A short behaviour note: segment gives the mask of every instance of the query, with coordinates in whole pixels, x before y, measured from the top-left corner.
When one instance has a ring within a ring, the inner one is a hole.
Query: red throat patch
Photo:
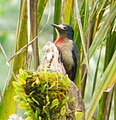
[[[57,45],[61,43],[61,41],[62,43],[64,39],[59,37],[60,38],[57,38],[54,42],[55,45]]]

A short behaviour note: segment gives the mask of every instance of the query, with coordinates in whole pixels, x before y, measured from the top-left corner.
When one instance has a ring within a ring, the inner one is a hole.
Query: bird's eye
[[[63,29],[66,30],[67,28],[68,27],[64,26]]]

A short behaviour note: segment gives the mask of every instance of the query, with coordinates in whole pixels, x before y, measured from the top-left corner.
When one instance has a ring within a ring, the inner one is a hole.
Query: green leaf
[[[81,120],[82,118],[82,112],[75,112],[75,116],[76,120]]]
[[[54,107],[57,107],[59,103],[59,100],[58,99],[54,99],[52,102],[51,109]]]
[[[66,106],[63,106],[60,111],[60,113],[63,117],[65,115],[66,111]]]
[[[65,76],[63,82],[66,87],[69,88],[69,81],[70,83],[68,76]]]
[[[22,101],[21,102],[18,106],[20,109],[27,110],[30,108],[28,107],[26,102]]]
[[[40,23],[44,10],[48,0],[39,0],[38,3],[38,16],[37,14],[38,18],[38,25],[39,27]]]
[[[37,76],[35,83],[39,85],[40,83],[40,81],[38,77]]]
[[[22,89],[24,88],[15,81],[14,81],[12,82],[14,87],[16,88],[14,89]]]
[[[114,120],[116,120],[116,84],[114,87]]]
[[[29,109],[24,113],[28,116],[32,116],[33,114],[33,113],[32,109]]]
[[[46,105],[46,108],[50,103],[50,101],[48,101]]]
[[[72,0],[66,0],[64,4],[64,23],[66,24],[70,24],[71,15],[72,7]]]
[[[41,93],[43,93],[46,89],[47,84],[43,85],[42,85],[41,89]]]
[[[90,120],[92,115],[93,115],[94,112],[96,107],[97,107],[97,105],[103,93],[103,92],[107,87],[109,83],[112,79],[115,79],[116,71],[116,61],[115,63],[116,57],[116,50],[111,60],[106,69],[102,75],[101,80],[100,78],[101,83],[99,83],[98,90],[97,88],[93,95],[91,102],[89,106],[89,108],[86,112],[86,120]]]
[[[47,95],[46,97],[46,101],[49,102],[49,96]]]
[[[114,20],[114,19],[116,16],[116,12],[115,7],[116,9],[116,4],[113,4],[108,15],[107,16],[107,17],[104,22],[102,26],[100,28],[96,33],[92,44],[89,50],[89,57],[90,59],[97,47],[99,47],[99,45],[101,45],[103,41],[106,37],[107,35],[107,31],[108,33],[111,24]]]
[[[95,72],[94,78],[93,82],[94,80],[93,84],[92,95],[93,95],[95,89],[97,78],[99,65],[100,60],[101,56],[102,46],[101,46],[98,59]]]
[[[43,106],[43,112],[45,112],[48,118],[50,118],[50,114],[46,107],[47,106]]]
[[[69,98],[67,95],[62,101],[62,104],[66,104],[68,102]]]
[[[36,104],[37,103],[38,106],[39,104],[39,102],[33,97],[30,98],[33,100]]]
[[[19,74],[25,81],[27,79],[28,75],[24,70],[20,68],[19,70]]]
[[[62,0],[55,0],[55,4],[54,13],[54,22],[55,24],[59,24],[61,19],[61,10],[62,6],[61,8],[62,4]],[[55,29],[54,30],[54,41],[56,38],[56,34],[57,36]]]
[[[20,102],[21,101],[18,96],[19,95],[13,97],[13,98],[16,102]]]
[[[23,69],[20,68],[19,70],[19,74],[22,75],[23,73]]]
[[[23,78],[19,75],[17,75],[18,79],[18,84],[21,85],[25,85],[26,83],[25,79]]]
[[[25,71],[23,74],[23,79],[26,80],[28,76],[28,75]]]
[[[16,94],[17,94],[20,99],[26,100],[27,95],[26,95],[24,91],[22,91],[15,89]]]
[[[34,114],[34,119],[37,120],[38,120],[38,111],[37,108]]]
[[[53,82],[49,88],[50,89],[51,89],[56,85],[56,81],[53,81]]]
[[[33,120],[33,116],[30,116],[25,119],[26,120]]]
[[[33,100],[31,98],[27,98],[27,100],[29,103],[33,103]]]
[[[15,92],[16,91],[20,93],[25,93],[24,89],[22,87],[20,88],[15,88]]]
[[[42,116],[39,116],[39,120],[42,120],[41,117]]]

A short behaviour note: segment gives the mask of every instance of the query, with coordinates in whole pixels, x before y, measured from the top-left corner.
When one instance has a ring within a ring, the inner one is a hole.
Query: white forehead
[[[64,25],[60,24],[58,26],[62,29],[64,29]]]

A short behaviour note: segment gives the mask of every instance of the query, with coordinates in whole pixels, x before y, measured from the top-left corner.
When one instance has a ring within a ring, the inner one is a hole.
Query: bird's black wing
[[[74,81],[76,75],[77,65],[78,60],[77,62],[78,58],[78,52],[77,47],[75,43],[73,43],[72,56],[73,56],[74,64],[72,68],[72,81]]]

